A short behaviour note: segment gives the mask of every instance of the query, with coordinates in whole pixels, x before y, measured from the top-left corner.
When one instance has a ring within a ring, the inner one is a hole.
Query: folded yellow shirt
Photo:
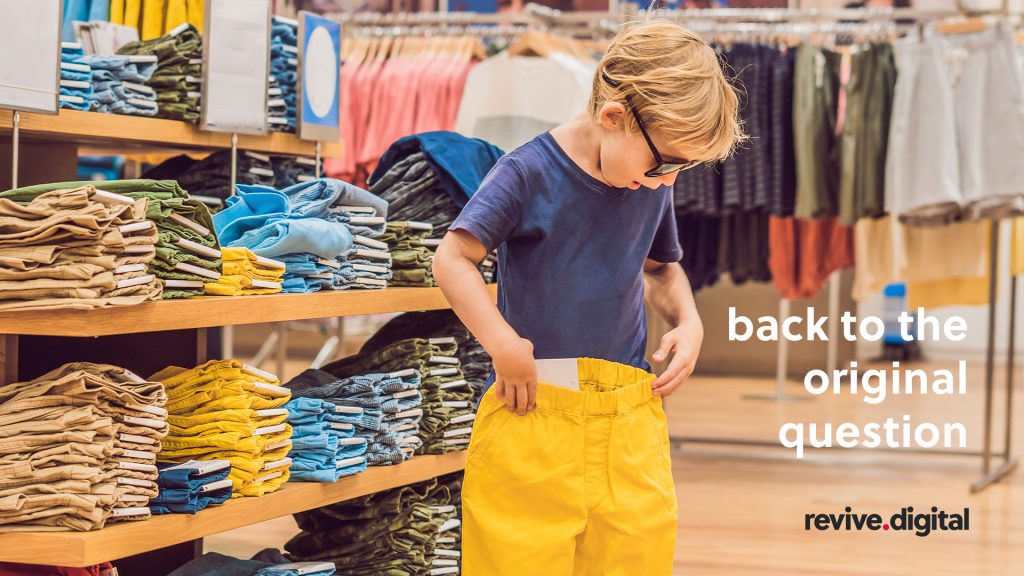
[[[236,359],[226,359],[224,360],[212,360],[190,369],[174,366],[170,366],[150,377],[150,381],[158,381],[164,384],[165,388],[169,389],[188,384],[202,381],[223,380],[240,380],[244,379],[256,382],[262,382],[278,386],[280,382],[277,376],[249,366]]]
[[[205,295],[228,296],[271,294],[281,292],[282,287],[280,282],[255,279],[240,275],[222,274],[216,283],[204,283]]]
[[[221,433],[239,432],[251,435],[258,429],[281,424],[287,419],[287,415],[281,417],[252,420],[243,422],[235,421],[214,421],[199,423],[186,427],[171,425],[168,437],[180,437],[184,436],[199,437],[206,435]]]
[[[207,454],[218,451],[228,451],[239,452],[253,455],[253,460],[264,454],[268,445],[272,445],[291,439],[292,429],[290,425],[285,424],[282,431],[276,433],[253,436],[244,431],[232,432],[217,432],[200,436],[168,436],[163,441],[163,449],[157,457],[161,460],[166,460],[203,454]]]
[[[284,276],[284,269],[272,269],[262,268],[247,261],[231,261],[229,262],[224,262],[223,273],[227,275],[238,275],[247,277],[256,280],[260,280],[270,282],[281,282]]]
[[[244,483],[240,486],[236,484],[233,489],[232,498],[247,496],[252,497],[258,497],[277,490],[290,478],[290,471],[288,467],[280,468],[282,469],[269,471],[256,477],[258,478],[270,475],[275,475],[274,478],[263,481],[252,481]],[[281,473],[277,477],[276,473]]]
[[[166,405],[166,409],[173,414],[190,414],[194,415],[217,412],[227,410],[261,410],[281,407],[282,403],[280,398],[266,398],[247,393],[230,390],[217,390],[202,390],[189,395],[176,398]]]
[[[258,423],[258,427],[268,426],[285,423],[288,417],[288,413],[268,415],[259,410],[246,409],[232,409],[200,413],[188,412],[181,415],[173,414],[168,416],[167,421],[173,427],[185,428],[215,422],[236,422],[245,423],[254,422]]]
[[[262,409],[277,408],[288,402],[291,398],[291,394],[281,394],[264,390],[259,386],[270,386],[266,384],[241,380],[216,380],[210,382],[168,390],[168,401],[176,403],[199,393],[207,393],[209,400],[215,400],[234,395],[241,396],[252,396],[251,409]],[[197,406],[199,402],[192,402],[190,406]],[[176,410],[175,413],[183,413]]]
[[[263,257],[258,256],[246,248],[238,247],[222,247],[222,259],[225,264],[232,263],[232,270],[236,270],[240,272],[224,272],[230,274],[245,274],[249,271],[254,271],[259,274],[277,277],[283,276],[286,267],[285,263]]]

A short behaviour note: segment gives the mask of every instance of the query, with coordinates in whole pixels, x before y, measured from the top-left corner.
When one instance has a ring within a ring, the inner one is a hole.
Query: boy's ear
[[[621,103],[610,101],[604,103],[599,113],[599,120],[602,126],[608,130],[619,130],[623,128],[626,109]]]

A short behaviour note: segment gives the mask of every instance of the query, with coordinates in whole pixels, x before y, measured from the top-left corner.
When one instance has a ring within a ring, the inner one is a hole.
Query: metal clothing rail
[[[802,21],[834,22],[841,21],[889,21],[903,19],[932,20],[965,15],[962,11],[950,10],[906,8],[821,9],[763,8],[740,9],[721,8],[723,9],[710,9],[654,10],[650,12],[653,16],[673,20],[704,20],[750,22],[779,23]],[[646,15],[648,11],[640,11],[637,15]]]
[[[798,9],[776,8],[732,9],[635,10],[632,4],[622,5],[627,11],[590,11],[564,12],[530,2],[521,12],[489,14],[468,12],[332,13],[324,14],[330,19],[347,24],[349,29],[377,27],[379,36],[388,34],[387,27],[395,27],[394,34],[409,33],[396,27],[421,31],[423,27],[434,26],[489,27],[500,34],[509,34],[502,27],[514,26],[547,30],[561,30],[597,36],[611,36],[625,23],[649,16],[677,21],[695,29],[703,23],[732,24],[749,27],[748,31],[764,31],[758,25],[776,25],[787,27],[789,32],[807,30],[832,32],[861,31],[865,26],[891,24],[910,20],[925,22],[965,15],[954,10],[905,8],[887,9]],[[474,29],[473,33],[484,34],[487,29]],[[999,9],[990,14],[1009,14]]]

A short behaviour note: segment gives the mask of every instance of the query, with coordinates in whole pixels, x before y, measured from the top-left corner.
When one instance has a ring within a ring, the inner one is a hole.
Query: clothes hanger
[[[482,39],[478,37],[470,37],[470,55],[469,60],[477,60],[482,61],[488,59],[488,53],[487,48]]]
[[[988,28],[987,22],[981,18],[974,17],[940,21],[935,24],[936,31],[942,34],[947,35],[969,34],[983,31]]]
[[[522,33],[508,49],[509,56],[533,56],[548,57],[551,52],[550,46],[545,40],[539,31],[528,29]]]

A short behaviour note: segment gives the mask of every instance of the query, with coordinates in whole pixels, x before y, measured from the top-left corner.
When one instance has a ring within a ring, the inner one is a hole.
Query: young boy
[[[463,489],[463,575],[470,576],[670,575],[677,525],[677,508],[662,398],[677,390],[694,368],[704,334],[684,271],[672,206],[672,186],[679,170],[725,158],[743,137],[737,117],[737,96],[722,72],[716,53],[698,36],[670,22],[648,20],[618,34],[597,68],[587,112],[504,156],[490,172],[438,247],[433,268],[437,281],[457,314],[493,358],[493,384],[481,401],[470,444]],[[656,380],[646,359],[645,279],[653,307],[676,327],[663,337],[653,359],[660,361],[675,352],[667,370]],[[577,358],[579,391],[537,382],[536,359]],[[489,251],[499,246],[499,305],[495,307],[475,266]]]

